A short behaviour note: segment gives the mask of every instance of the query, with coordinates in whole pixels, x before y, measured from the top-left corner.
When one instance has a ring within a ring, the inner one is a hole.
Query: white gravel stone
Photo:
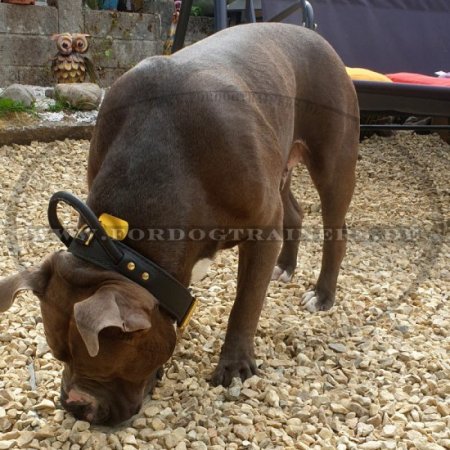
[[[344,353],[347,352],[347,348],[344,344],[340,343],[330,343],[328,346],[333,350],[336,352],[340,353]]]
[[[326,441],[327,440],[331,439],[333,437],[333,433],[330,429],[326,428],[322,428],[319,432],[318,434],[322,439]]]
[[[450,438],[446,439],[439,439],[438,444],[445,448],[446,449],[450,449]]]
[[[165,428],[166,428],[166,426],[165,422],[158,418],[156,418],[152,420],[151,425],[153,429],[157,431],[162,430]]]
[[[374,428],[374,426],[370,424],[366,424],[361,422],[359,422],[357,426],[357,434],[364,437],[369,435],[369,434],[373,432]]]
[[[13,448],[14,445],[15,447],[16,441],[12,440],[3,440],[1,441],[0,442],[0,450],[7,450]]]
[[[384,436],[387,437],[393,437],[395,436],[397,431],[397,427],[394,425],[385,425],[382,431]]]
[[[377,450],[383,448],[383,442],[379,441],[369,441],[363,443],[358,446],[361,450]]]
[[[165,445],[169,448],[173,448],[177,446],[186,436],[186,430],[183,428],[179,427],[171,432],[170,434],[165,437]]]
[[[35,435],[36,434],[32,431],[23,431],[20,435],[20,436],[17,440],[17,444],[20,448],[24,448],[25,447],[34,439]]]
[[[446,450],[442,446],[435,443],[424,441],[418,441],[420,442],[415,442],[414,445],[416,446],[417,450]]]
[[[279,407],[280,398],[279,397],[277,393],[273,390],[268,390],[266,394],[264,399],[267,404],[274,407]]]
[[[204,442],[200,441],[195,441],[191,443],[191,449],[196,450],[207,450],[207,446]],[[228,448],[232,448],[231,446]],[[236,446],[235,448],[237,448]]]
[[[271,283],[258,329],[255,350],[259,374],[243,383],[236,378],[230,388],[213,387],[206,381],[217,361],[236,289],[237,254],[235,250],[218,254],[206,278],[192,287],[193,293],[202,303],[165,368],[165,377],[130,423],[112,429],[86,425],[61,410],[59,396],[62,364],[55,360],[45,345],[39,302],[30,292],[22,293],[9,311],[0,314],[0,448],[20,449],[18,439],[28,449],[92,450],[97,449],[242,449],[343,449],[449,450],[450,369],[445,346],[450,322],[450,278],[447,270],[450,248],[441,231],[449,214],[448,189],[449,146],[436,137],[400,133],[390,139],[372,138],[362,143],[357,172],[357,187],[348,217],[350,240],[339,279],[336,304],[329,312],[310,314],[300,307],[302,295],[314,284],[320,265],[321,237],[302,240],[298,268],[289,284]],[[40,263],[46,254],[61,247],[47,230],[46,208],[49,195],[64,188],[85,199],[87,195],[85,180],[88,141],[66,141],[0,147],[0,275],[4,276]],[[309,207],[320,203],[304,167],[297,168],[293,178],[293,191],[305,207],[304,232],[321,229],[320,209]],[[409,240],[395,236],[402,230],[417,233]],[[37,388],[32,388],[29,367],[34,367]]]
[[[49,352],[50,352],[50,349],[44,336],[38,335],[36,338],[37,345],[36,350],[36,357],[40,357],[44,355]]]
[[[90,427],[90,423],[85,421],[83,421],[79,420],[75,422],[72,428],[73,432],[74,431],[82,432],[88,430]]]
[[[47,410],[45,409],[51,410],[55,409],[55,405],[54,402],[48,399],[44,399],[33,408],[36,410]]]

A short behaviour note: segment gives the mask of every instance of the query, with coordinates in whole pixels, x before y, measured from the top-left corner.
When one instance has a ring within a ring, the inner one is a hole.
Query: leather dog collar
[[[197,301],[184,286],[171,275],[155,263],[140,254],[120,241],[109,236],[91,209],[79,199],[70,193],[60,191],[52,195],[49,203],[48,216],[50,227],[73,255],[102,268],[117,272],[143,287],[157,299],[162,308],[166,310],[176,321],[181,333],[187,325],[197,305]],[[76,236],[72,237],[59,221],[57,213],[57,207],[60,202],[64,202],[75,209],[85,221],[85,225],[80,228]]]

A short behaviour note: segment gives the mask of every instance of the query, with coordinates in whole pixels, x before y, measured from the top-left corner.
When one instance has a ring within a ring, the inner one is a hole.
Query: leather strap
[[[171,275],[155,263],[121,242],[111,238],[107,235],[95,215],[90,208],[73,195],[66,192],[57,192],[50,199],[48,214],[50,226],[55,233],[67,247],[69,252],[81,259],[108,270],[115,271],[143,287],[155,297],[159,303],[176,321],[179,328],[184,328],[189,320],[196,305],[196,301],[191,295],[189,291]],[[57,207],[60,202],[66,203],[78,211],[86,223],[73,238],[61,224],[57,215]]]

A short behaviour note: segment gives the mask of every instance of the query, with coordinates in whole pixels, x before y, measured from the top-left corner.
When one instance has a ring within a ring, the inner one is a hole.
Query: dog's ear
[[[31,290],[38,296],[42,295],[47,285],[51,272],[51,256],[42,263],[40,267],[28,269],[19,273],[0,280],[0,313],[8,310],[13,303],[19,292],[26,290]]]
[[[148,308],[141,307],[131,299],[124,298],[122,292],[118,290],[116,286],[105,286],[100,288],[90,297],[74,305],[74,314],[76,325],[81,336],[91,357],[95,357],[99,351],[99,340],[98,336],[101,331],[108,327],[118,327],[124,332],[132,332],[151,328],[150,315]]]

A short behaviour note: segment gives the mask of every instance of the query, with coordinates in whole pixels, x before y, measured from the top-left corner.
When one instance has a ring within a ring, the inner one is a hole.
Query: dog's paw
[[[290,282],[292,278],[293,274],[294,273],[290,273],[286,270],[277,265],[273,270],[271,280],[274,281],[274,280],[286,283]]]
[[[313,291],[308,291],[304,294],[301,302],[302,306],[306,308],[308,311],[312,312],[316,312],[320,309],[317,308],[317,298],[316,293],[313,289]]]
[[[304,294],[301,302],[302,306],[312,313],[320,311],[326,311],[332,308],[334,304],[334,297],[326,298],[328,297],[321,298],[315,290],[310,290]]]
[[[239,377],[243,381],[248,378],[249,378],[257,373],[256,361],[252,358],[247,359],[233,360],[220,360],[211,378],[211,383],[215,386],[221,385],[227,388],[231,383],[234,377]]]

